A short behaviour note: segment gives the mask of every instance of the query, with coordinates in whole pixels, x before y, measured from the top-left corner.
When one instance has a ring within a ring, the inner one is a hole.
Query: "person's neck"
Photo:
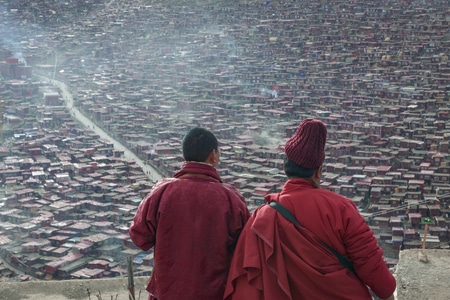
[[[186,161],[186,163],[195,163],[202,164],[210,166],[214,168],[215,167],[211,164],[207,162],[203,162],[191,161]]]
[[[306,181],[311,184],[314,188],[320,188],[320,181],[318,184],[313,178],[309,178],[293,177],[288,177],[288,179],[301,179]]]

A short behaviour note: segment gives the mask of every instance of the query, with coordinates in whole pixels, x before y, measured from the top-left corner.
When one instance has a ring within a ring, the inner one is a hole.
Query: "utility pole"
[[[55,50],[55,61],[54,66],[53,79],[56,79],[56,75],[57,61],[57,54]]]
[[[426,242],[428,231],[429,224],[434,224],[433,220],[430,218],[428,218],[424,217],[426,218],[421,218],[421,223],[425,224],[423,240],[422,241],[422,246],[421,251],[419,256],[419,260],[426,263],[428,262],[428,260],[427,256],[424,251],[426,247]]]
[[[135,300],[135,291],[133,274],[132,263],[132,258],[133,257],[129,256],[127,258],[127,264],[128,282],[129,300]]]

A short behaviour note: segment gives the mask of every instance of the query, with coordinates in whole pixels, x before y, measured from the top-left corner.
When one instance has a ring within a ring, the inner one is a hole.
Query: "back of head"
[[[182,146],[183,156],[186,161],[201,162],[205,162],[213,149],[218,149],[218,141],[214,134],[208,130],[204,128],[199,127],[195,127],[188,132],[183,139]]]
[[[302,121],[295,133],[285,144],[285,153],[288,159],[299,166],[308,169],[316,169],[321,166],[325,158],[325,147],[327,132],[325,124],[318,120],[309,118]]]

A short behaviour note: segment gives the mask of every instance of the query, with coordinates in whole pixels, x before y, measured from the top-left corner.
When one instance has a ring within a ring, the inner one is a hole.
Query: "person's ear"
[[[320,166],[321,167],[317,168],[313,175],[313,178],[320,181],[320,180],[322,176],[322,167]]]
[[[319,189],[321,180],[322,174],[322,169],[323,168],[319,167],[314,172],[311,178],[312,181],[314,186]]]
[[[218,158],[217,153],[215,149],[213,149],[208,156],[207,159],[206,163],[207,163],[213,166],[213,167],[217,167],[219,162],[218,163]]]

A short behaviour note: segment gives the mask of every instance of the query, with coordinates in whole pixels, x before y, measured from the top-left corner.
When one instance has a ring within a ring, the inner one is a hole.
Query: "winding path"
[[[58,86],[61,90],[61,94],[64,100],[66,107],[72,116],[85,126],[91,129],[96,133],[102,138],[113,142],[114,149],[124,152],[125,157],[134,161],[142,168],[143,172],[147,175],[149,179],[155,182],[159,181],[163,177],[158,170],[151,165],[147,164],[141,159],[133,152],[121,143],[113,138],[106,132],[97,126],[88,118],[83,114],[74,106],[73,99],[72,95],[68,89],[67,85],[60,81],[54,80],[44,76],[40,75],[38,76],[49,81]]]

